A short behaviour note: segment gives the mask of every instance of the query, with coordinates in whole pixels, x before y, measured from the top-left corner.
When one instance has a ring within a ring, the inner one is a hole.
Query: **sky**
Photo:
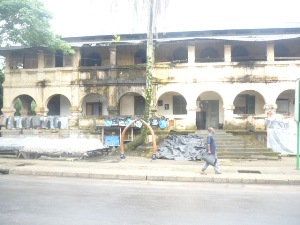
[[[169,0],[169,5],[165,12],[163,17],[158,21],[158,32],[205,30],[230,29],[259,28],[286,27],[296,26],[300,28],[300,0],[294,0],[277,1],[271,0],[207,0]],[[51,22],[54,33],[59,34],[65,37],[86,36],[108,34],[115,34],[146,33],[145,20],[141,17],[136,17],[132,5],[126,0],[113,0],[117,3],[112,6],[112,0],[41,0],[45,6],[53,15]]]

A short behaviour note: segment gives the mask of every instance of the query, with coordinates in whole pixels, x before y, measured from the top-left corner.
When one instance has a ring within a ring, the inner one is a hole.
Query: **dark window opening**
[[[22,52],[12,52],[11,55],[10,64],[10,68],[13,69],[23,69],[24,65],[24,53]]]
[[[184,97],[182,96],[173,96],[173,114],[176,115],[180,115],[187,114],[187,112],[186,107],[187,103]]]
[[[98,116],[102,115],[102,103],[100,102],[88,102],[90,103],[86,103],[86,115],[89,116]]]
[[[143,96],[134,96],[134,115],[144,115],[145,107],[145,100]]]
[[[205,62],[215,62],[219,60],[219,54],[217,50],[216,49],[212,47],[208,47],[201,51],[200,56],[200,61]]]
[[[45,68],[50,68],[54,67],[54,63],[55,61],[53,52],[47,51],[45,51],[44,60]]]
[[[243,61],[248,61],[249,59],[249,54],[246,48],[242,46],[235,46],[232,50],[231,57],[232,55],[232,61],[238,62]]]
[[[142,64],[146,63],[146,50],[144,49],[140,49],[135,53],[134,60],[134,64]]]
[[[86,56],[83,55],[82,62],[82,66],[101,66],[101,56],[97,53],[95,52],[93,52],[91,53]]]
[[[288,47],[282,44],[276,44],[274,47],[274,55],[276,60],[281,60],[281,58],[288,57],[289,55],[289,51]]]
[[[234,103],[235,108],[234,110],[234,114],[255,114],[255,96],[249,95],[239,95],[235,98]]]
[[[61,51],[56,51],[55,56],[55,67],[63,67],[63,52]]]
[[[30,69],[37,68],[38,66],[38,61],[37,54],[33,52],[26,52],[24,55],[23,68],[26,69]]]
[[[179,48],[177,49],[176,49],[173,55],[173,62],[187,62],[188,60],[188,53],[187,49],[183,48]]]
[[[289,116],[289,100],[287,99],[277,99],[276,101],[277,107],[276,112],[279,114],[281,114],[285,116]]]
[[[48,106],[48,113],[49,117],[51,114],[52,116],[55,115],[60,115],[60,95],[56,95],[52,97],[49,102],[47,108]]]

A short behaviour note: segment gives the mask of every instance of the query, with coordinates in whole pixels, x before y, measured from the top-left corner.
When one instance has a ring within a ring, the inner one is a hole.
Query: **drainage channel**
[[[238,173],[250,173],[261,174],[261,172],[257,170],[238,170]]]

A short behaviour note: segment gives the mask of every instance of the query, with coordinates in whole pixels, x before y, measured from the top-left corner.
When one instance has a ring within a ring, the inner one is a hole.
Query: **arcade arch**
[[[119,105],[120,115],[129,115],[133,116],[134,115],[139,116],[143,116],[144,115],[145,107],[145,98],[141,95],[137,93],[133,92],[128,92],[130,93],[127,93],[122,96],[119,101]]]
[[[81,106],[82,110],[82,114],[88,116],[97,116],[108,115],[108,109],[107,111],[108,105],[108,101],[106,97],[97,93],[92,93],[94,94],[89,94],[85,96],[82,102]]]
[[[281,114],[285,116],[294,116],[295,102],[295,90],[291,90],[286,90],[279,94],[279,95],[276,100],[277,107],[276,112],[276,113]]]
[[[15,111],[14,115],[17,116],[27,116],[34,115],[36,114],[35,110],[36,106],[36,102],[35,101],[31,96],[27,95],[19,95],[13,100],[12,104],[15,109]]]
[[[263,114],[265,113],[264,109],[265,101],[263,96],[259,93],[253,90],[246,90],[241,92],[235,97],[235,98],[233,102],[234,108],[234,114]]]
[[[49,98],[49,100],[47,104],[48,111],[47,115],[50,116],[69,116],[70,114],[70,112],[71,104],[69,100],[66,96],[59,94],[55,94]]]
[[[196,128],[202,130],[207,129],[207,127],[212,127],[217,128],[221,126],[222,126],[224,120],[223,101],[222,97],[217,93],[213,91],[206,91],[199,95],[197,99],[196,106],[197,104],[196,121]]]
[[[172,92],[167,92],[163,94],[158,98],[157,107],[157,114],[160,115],[186,115],[187,113],[187,102],[183,95],[177,92],[174,92],[170,91]]]

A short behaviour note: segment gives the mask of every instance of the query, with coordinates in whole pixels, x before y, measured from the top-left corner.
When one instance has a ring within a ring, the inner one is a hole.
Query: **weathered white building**
[[[158,116],[169,117],[170,129],[205,129],[209,126],[218,127],[223,125],[224,129],[250,129],[264,130],[267,112],[272,111],[287,117],[294,117],[295,93],[295,80],[300,78],[300,28],[281,28],[276,29],[252,29],[181,32],[158,34],[155,40],[155,58],[153,88],[154,105],[151,110]],[[105,118],[112,115],[134,116],[143,115],[145,102],[146,70],[146,34],[120,35],[120,42],[113,41],[114,35],[65,38],[73,47],[76,53],[72,55],[63,55],[60,51],[52,52],[46,48],[14,47],[1,47],[0,52],[6,59],[4,90],[4,101],[2,112],[7,116],[13,116],[15,112],[14,103],[20,98],[22,105],[21,116],[31,115],[30,105],[33,100],[36,104],[36,113],[43,116],[56,115],[69,117],[69,128],[80,129],[103,124]]]

